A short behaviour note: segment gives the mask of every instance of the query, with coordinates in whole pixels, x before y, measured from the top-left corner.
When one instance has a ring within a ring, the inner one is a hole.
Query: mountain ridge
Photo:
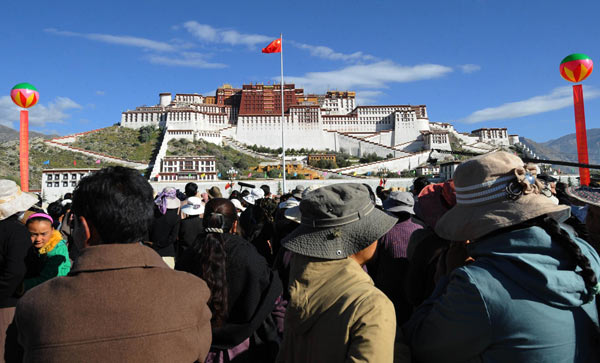
[[[520,141],[531,149],[541,159],[570,161],[573,162],[578,162],[576,133],[572,133],[545,142],[539,143],[524,137],[520,137]],[[600,128],[587,129],[588,152],[590,164],[600,164]]]
[[[12,128],[4,125],[0,125],[0,144],[5,142],[19,139],[19,131]],[[50,139],[55,138],[61,135],[51,134],[50,135],[30,130],[29,133],[30,138],[37,138],[35,137],[46,139]]]

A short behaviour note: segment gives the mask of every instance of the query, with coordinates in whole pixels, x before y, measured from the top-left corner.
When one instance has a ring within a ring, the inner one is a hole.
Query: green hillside
[[[83,149],[102,153],[127,160],[147,163],[150,162],[154,153],[161,135],[161,129],[151,127],[143,128],[137,130],[118,126],[111,126],[78,138],[72,145]]]
[[[42,170],[46,169],[65,168],[95,168],[112,165],[114,164],[103,162],[100,164],[96,164],[96,159],[77,153],[46,146],[40,138],[30,140],[29,163],[30,167],[29,176],[29,185],[30,189],[40,189]],[[10,179],[20,184],[19,160],[19,146],[18,142],[8,142],[0,145],[0,179]],[[43,163],[49,159],[49,165]],[[74,167],[74,160],[76,164]]]
[[[188,156],[211,155],[216,157],[217,173],[221,173],[221,179],[227,179],[227,171],[232,167],[238,170],[240,175],[248,175],[250,172],[250,168],[258,166],[261,160],[242,153],[228,146],[220,146],[203,140],[191,141],[184,139],[175,139],[168,142],[167,156],[175,155]]]

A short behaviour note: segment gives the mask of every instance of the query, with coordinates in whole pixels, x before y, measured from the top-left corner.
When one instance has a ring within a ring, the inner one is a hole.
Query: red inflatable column
[[[586,127],[583,96],[582,85],[573,85],[573,94],[575,115],[576,131],[578,158],[578,162],[584,164],[589,164]],[[580,184],[586,186],[590,184],[590,172],[588,168],[579,168],[580,176]]]
[[[20,113],[20,169],[21,187],[22,191],[27,192],[29,191],[28,185],[29,177],[29,165],[28,160],[29,156],[28,149],[28,110],[21,110]]]

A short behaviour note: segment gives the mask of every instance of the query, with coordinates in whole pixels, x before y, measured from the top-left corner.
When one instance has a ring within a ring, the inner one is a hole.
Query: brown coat
[[[185,362],[204,361],[211,344],[210,310],[206,304],[210,293],[204,281],[190,274],[169,269],[156,252],[138,243],[130,244],[109,244],[85,248],[68,276],[53,279],[30,290],[18,302],[15,319],[18,331],[18,338],[25,351],[25,362]]]

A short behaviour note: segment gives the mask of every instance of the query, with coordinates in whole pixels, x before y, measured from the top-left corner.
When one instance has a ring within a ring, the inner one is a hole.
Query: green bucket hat
[[[306,195],[300,204],[301,219],[300,224],[295,230],[282,241],[282,246],[291,251],[302,255],[327,259],[342,259],[354,254],[366,248],[390,230],[396,224],[397,219],[375,208],[375,204],[371,200],[367,188],[361,184],[333,184],[332,185],[320,188]]]

